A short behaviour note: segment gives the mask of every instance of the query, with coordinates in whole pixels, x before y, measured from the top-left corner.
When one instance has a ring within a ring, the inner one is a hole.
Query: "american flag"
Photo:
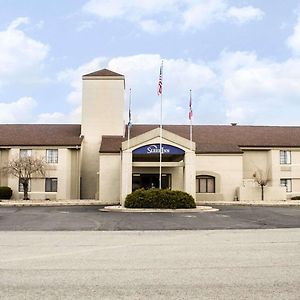
[[[190,89],[190,93],[189,108],[189,120],[192,120],[193,115],[192,106],[192,100],[191,91]]]
[[[131,112],[131,89],[130,87],[129,94],[129,103],[128,118],[128,128],[131,128],[132,127]]]
[[[163,61],[160,67],[160,71],[158,85],[157,93],[158,95],[162,95],[162,88],[163,82],[162,84],[163,74]]]
[[[131,109],[129,109],[129,114],[128,123],[128,127],[131,128],[132,127],[131,114]]]

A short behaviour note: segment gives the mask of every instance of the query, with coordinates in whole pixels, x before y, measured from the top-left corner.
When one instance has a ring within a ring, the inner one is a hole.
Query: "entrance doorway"
[[[137,189],[142,188],[146,189],[155,188],[159,188],[159,174],[144,174],[135,173],[132,177],[132,191],[134,191]],[[162,174],[162,181],[161,183],[162,189],[171,189],[171,174]]]

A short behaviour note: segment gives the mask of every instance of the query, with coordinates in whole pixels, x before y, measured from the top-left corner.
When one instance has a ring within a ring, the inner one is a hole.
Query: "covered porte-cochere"
[[[148,189],[151,188],[159,188],[160,174],[161,174],[161,186],[164,189],[178,190],[185,191],[195,197],[195,144],[173,133],[163,130],[162,143],[160,144],[159,128],[157,128],[122,143],[121,170],[121,199],[123,204],[126,195],[137,189],[142,188]],[[160,172],[160,150],[161,152],[161,173]]]

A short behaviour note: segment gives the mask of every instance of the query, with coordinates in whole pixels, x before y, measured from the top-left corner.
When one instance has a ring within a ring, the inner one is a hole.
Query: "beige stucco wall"
[[[78,155],[79,157],[79,150],[73,149],[50,147],[45,148],[37,147],[23,147],[20,149],[32,149],[32,157],[45,158],[46,156],[46,149],[58,149],[58,164],[46,164],[46,178],[57,178],[58,181],[57,192],[45,192],[45,178],[39,177],[32,178],[31,183],[31,190],[28,195],[32,199],[79,199],[79,175],[80,169]],[[8,176],[7,181],[7,185],[13,189],[13,199],[17,199],[22,198],[23,194],[18,191],[18,179],[12,176]],[[19,148],[11,148],[7,153],[7,161],[11,159],[18,158],[20,150]],[[1,180],[3,183],[3,178]]]
[[[7,175],[6,175],[2,172],[2,168],[7,164],[8,160],[8,156],[9,150],[7,149],[0,149],[0,186],[7,186],[8,184],[8,179]]]
[[[300,194],[300,153],[299,149],[291,148],[272,148],[274,149],[254,150],[244,150],[243,158],[244,166],[244,179],[248,180],[253,179],[252,175],[257,167],[264,171],[269,173],[269,181],[266,188],[266,199],[283,200]],[[241,188],[240,196],[242,201],[251,199],[255,201],[260,199],[260,188],[257,184],[255,188],[247,185],[251,185],[251,181],[244,183],[244,187]],[[280,164],[280,150],[291,150],[291,164]],[[292,179],[292,193],[286,193],[284,188],[280,187],[280,179]]]
[[[124,76],[118,76],[116,77],[110,76],[108,77],[84,77],[83,83],[82,106],[82,122],[81,133],[84,137],[82,145],[82,152],[81,175],[82,179],[81,188],[81,197],[84,199],[95,199],[100,197],[97,194],[99,163],[99,152],[102,135],[123,135],[124,131],[123,111],[124,109]]]
[[[101,154],[99,161],[99,200],[101,204],[120,204],[120,190],[121,180],[120,182],[121,176],[121,163],[119,154]]]
[[[244,202],[244,201],[251,202],[257,202],[261,201],[262,196],[262,192],[260,187],[257,185],[254,187],[246,187],[242,186],[238,188],[238,195],[239,201]],[[264,201],[279,201],[286,200],[286,191],[284,187],[276,186],[278,187],[271,186],[268,186],[264,187]]]
[[[198,203],[205,200],[222,201],[222,200],[229,201],[233,201],[236,195],[236,191],[238,187],[242,184],[243,176],[243,158],[241,154],[234,155],[230,154],[220,154],[212,155],[206,154],[196,155],[196,163],[195,168],[197,174],[205,175],[204,174],[210,175],[214,173],[219,175],[219,190],[220,191],[216,190],[217,194],[196,193],[196,199]]]
[[[268,169],[268,151],[266,150],[258,151],[260,150],[254,150],[252,151],[244,151],[243,156],[243,178],[246,179],[253,179],[253,175],[255,171],[259,168],[263,170],[263,171],[267,171]]]

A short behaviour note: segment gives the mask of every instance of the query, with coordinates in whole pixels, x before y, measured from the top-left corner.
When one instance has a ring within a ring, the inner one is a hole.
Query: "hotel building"
[[[0,168],[6,165],[10,159],[26,155],[45,158],[47,164],[46,177],[39,177],[31,179],[29,195],[31,199],[98,199],[100,204],[110,204],[123,203],[127,194],[140,187],[150,188],[159,186],[159,166],[160,134],[159,125],[148,124],[134,125],[130,128],[130,139],[128,139],[128,129],[123,119],[125,82],[124,76],[106,69],[83,75],[82,119],[79,125],[21,124],[0,124]],[[198,203],[205,201],[261,201],[261,189],[254,180],[253,174],[260,169],[269,179],[265,192],[265,200],[283,200],[300,194],[300,127],[268,126],[243,126],[233,124],[229,125],[193,125],[193,141],[189,141],[189,125],[163,125],[162,136],[162,187],[174,190],[181,190],[190,193]],[[10,186],[13,190],[13,199],[22,198],[22,187],[16,178],[0,173],[0,186]]]

